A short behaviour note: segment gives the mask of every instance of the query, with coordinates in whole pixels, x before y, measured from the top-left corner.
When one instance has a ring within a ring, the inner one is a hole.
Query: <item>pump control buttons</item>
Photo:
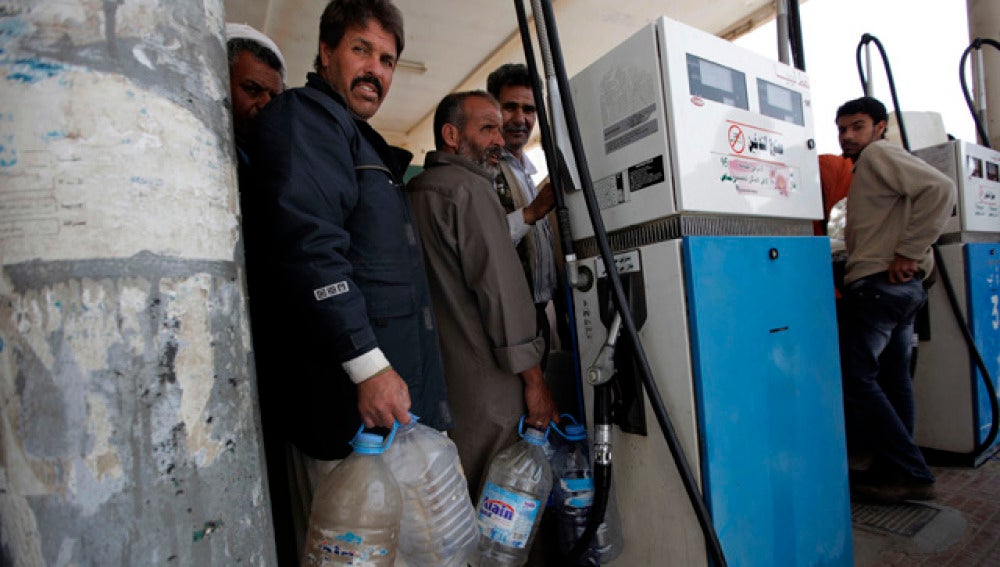
[[[779,255],[777,248],[771,248],[769,251],[769,259],[774,260],[778,259]]]

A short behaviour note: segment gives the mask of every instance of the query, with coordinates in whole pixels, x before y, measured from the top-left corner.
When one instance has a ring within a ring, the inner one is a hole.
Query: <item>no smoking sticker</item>
[[[735,124],[730,126],[728,133],[728,139],[731,149],[736,153],[740,154],[745,150],[746,142],[746,138],[740,126]]]

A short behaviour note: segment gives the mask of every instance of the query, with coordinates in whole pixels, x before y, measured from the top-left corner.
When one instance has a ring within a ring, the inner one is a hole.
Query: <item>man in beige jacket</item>
[[[844,398],[848,448],[853,454],[871,454],[871,467],[852,476],[851,488],[856,496],[887,502],[934,499],[934,478],[912,438],[914,426],[914,402],[910,371],[910,358],[914,317],[928,297],[922,283],[933,268],[932,244],[937,240],[955,204],[955,187],[948,178],[901,147],[883,139],[888,118],[884,105],[874,98],[866,97],[847,102],[838,109],[836,119],[842,151],[856,162],[846,212],[845,240],[848,254],[840,323]]]
[[[422,241],[435,316],[437,320],[449,400],[455,422],[452,433],[474,500],[479,491],[489,462],[495,454],[515,441],[519,417],[527,412],[526,424],[543,429],[553,420],[558,420],[558,412],[539,365],[544,341],[536,335],[535,312],[531,295],[514,248],[508,244],[508,224],[492,185],[503,144],[499,104],[483,90],[447,95],[438,106],[434,120],[436,150],[425,158],[425,171],[409,182],[408,190],[416,225]]]

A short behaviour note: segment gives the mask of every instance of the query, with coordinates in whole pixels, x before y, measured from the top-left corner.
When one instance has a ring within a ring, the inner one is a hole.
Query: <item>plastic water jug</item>
[[[563,556],[570,552],[586,528],[594,499],[594,482],[588,454],[587,440],[585,427],[572,420],[572,416],[563,415],[573,421],[565,426],[565,431],[556,430],[565,440],[557,444],[552,459],[553,480],[552,505],[557,517],[559,548]],[[612,494],[610,494],[604,520],[597,530],[593,542],[577,562],[582,565],[598,565],[610,561],[619,555],[622,549],[620,521]]]
[[[432,428],[418,423],[418,417],[411,414],[410,424],[400,425],[394,442],[384,453],[385,460],[400,486],[403,498],[403,509],[399,540],[399,554],[409,567],[441,567],[464,566],[475,551],[479,534],[475,513],[458,457],[456,446],[449,438]]]
[[[494,566],[512,566],[523,565],[526,560],[540,521],[552,483],[551,467],[545,455],[546,432],[532,428],[524,429],[524,416],[519,424],[520,441],[497,454],[490,464],[485,484],[476,509],[480,532],[478,548],[478,563],[479,567]]]
[[[396,428],[386,437],[360,430],[351,442],[354,451],[328,474],[317,486],[312,505],[302,562],[303,565],[348,565],[372,567],[391,567],[395,561],[402,510],[402,499],[399,486],[382,456],[385,449],[391,445]]]

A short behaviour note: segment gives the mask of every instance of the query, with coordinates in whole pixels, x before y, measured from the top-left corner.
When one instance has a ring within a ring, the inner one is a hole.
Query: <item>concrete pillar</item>
[[[273,535],[265,480],[245,300],[230,116],[225,106],[228,83],[223,35],[223,0],[0,0],[0,393],[0,565],[274,565]]]
[[[983,62],[986,107],[988,111],[988,117],[986,121],[986,127],[990,137],[990,145],[994,148],[1000,148],[1000,51],[990,46],[984,46],[981,51],[984,57]],[[967,0],[967,9],[969,25],[970,42],[976,38],[985,38],[1000,42],[1000,3],[995,0]],[[973,57],[970,56],[968,65],[974,69]],[[974,91],[974,87],[970,83],[969,88]],[[972,95],[977,96],[973,91]]]

